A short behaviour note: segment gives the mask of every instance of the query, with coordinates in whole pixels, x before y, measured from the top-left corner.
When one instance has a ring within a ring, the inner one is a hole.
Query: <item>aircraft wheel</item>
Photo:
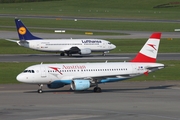
[[[42,89],[38,89],[38,93],[42,93],[43,92]]]
[[[65,53],[63,52],[59,55],[61,56],[65,56]]]
[[[68,90],[72,91],[74,90],[70,87],[70,89]]]
[[[99,87],[95,87],[94,90],[94,92],[100,93],[101,92],[101,88]]]

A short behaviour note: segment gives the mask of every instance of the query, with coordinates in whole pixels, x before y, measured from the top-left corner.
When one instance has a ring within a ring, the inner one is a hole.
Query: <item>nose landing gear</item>
[[[105,53],[109,53],[109,51],[104,51],[102,55],[105,56],[107,54]]]
[[[43,91],[42,90],[43,84],[37,84],[39,85],[39,89],[37,91],[38,93],[42,93]]]

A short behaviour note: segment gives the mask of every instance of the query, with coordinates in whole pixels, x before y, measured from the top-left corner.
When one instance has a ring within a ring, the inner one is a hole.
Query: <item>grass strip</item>
[[[109,21],[83,20],[73,21],[75,20],[62,20],[41,18],[20,18],[23,22],[29,29],[31,32],[39,32],[43,31],[54,32],[54,30],[59,29],[75,29],[100,30],[109,30],[110,33],[112,29],[113,30],[122,30],[141,31],[154,31],[169,32],[173,32],[174,30],[175,29],[180,28],[180,24],[175,23],[163,22],[143,22],[133,21],[135,22],[129,21],[129,22],[124,21],[118,22],[120,21]],[[14,18],[8,18],[0,17],[1,25],[2,28],[0,30],[8,30],[11,28],[9,27],[14,27],[15,30],[15,27]],[[35,27],[32,30],[31,29],[31,27]]]

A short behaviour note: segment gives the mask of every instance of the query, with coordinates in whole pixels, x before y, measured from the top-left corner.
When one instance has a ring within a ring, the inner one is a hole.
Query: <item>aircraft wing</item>
[[[77,79],[85,80],[89,80],[93,82],[98,81],[96,82],[101,82],[101,80],[104,80],[110,78],[126,78],[135,76],[132,74],[121,74],[119,75],[105,76],[94,76],[80,77],[74,77],[73,80],[79,80]]]

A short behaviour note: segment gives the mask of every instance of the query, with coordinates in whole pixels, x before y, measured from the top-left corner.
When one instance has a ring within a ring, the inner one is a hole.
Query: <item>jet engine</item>
[[[85,54],[91,54],[91,49],[87,48],[83,49],[80,49],[80,54],[84,55]]]
[[[88,48],[80,49],[77,47],[71,47],[71,49],[66,51],[64,51],[68,54],[83,54],[81,55],[91,54],[91,49]]]
[[[64,84],[60,83],[50,83],[52,84],[47,84],[47,87],[50,89],[55,89],[59,88],[64,87]]]
[[[77,47],[73,47],[68,51],[66,52],[69,54],[76,54],[80,52],[80,49]]]
[[[85,90],[89,88],[90,88],[90,81],[88,80],[73,80],[71,84],[71,89],[74,90]]]

